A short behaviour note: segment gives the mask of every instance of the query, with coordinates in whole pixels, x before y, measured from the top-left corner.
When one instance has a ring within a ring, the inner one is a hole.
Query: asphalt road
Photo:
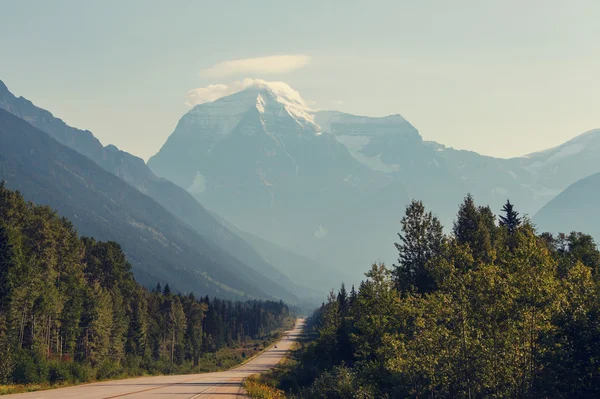
[[[299,318],[294,329],[288,332],[289,338],[285,337],[277,343],[277,348],[272,347],[250,361],[233,369],[227,371],[210,373],[169,376],[145,377],[96,383],[64,388],[20,394],[5,395],[9,398],[48,399],[70,398],[75,399],[102,399],[121,398],[132,399],[147,398],[210,399],[222,399],[246,397],[241,384],[245,378],[251,375],[264,372],[278,364],[300,334],[304,325],[304,320]]]

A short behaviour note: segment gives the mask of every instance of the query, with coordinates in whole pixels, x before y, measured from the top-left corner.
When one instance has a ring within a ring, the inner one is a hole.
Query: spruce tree
[[[13,249],[9,241],[8,231],[4,226],[0,225],[0,310],[3,310],[2,305],[7,302],[11,287],[10,274],[14,260]]]
[[[472,196],[469,193],[460,206],[456,221],[454,222],[453,229],[453,233],[459,244],[469,244],[472,248],[477,239],[479,224],[479,215]]]
[[[493,245],[493,240],[496,233],[495,216],[489,207],[476,206],[472,196],[468,194],[463,203],[460,205],[456,220],[453,226],[453,234],[457,243],[464,246],[468,244],[475,261],[490,262],[494,256],[491,252]]]
[[[426,212],[422,201],[413,201],[406,207],[406,213],[401,221],[402,227],[402,233],[397,234],[402,242],[394,244],[399,252],[398,265],[394,265],[394,280],[399,290],[403,291],[415,289],[419,292],[429,292],[435,288],[434,279],[427,270],[427,264],[436,256],[440,254],[444,238],[442,225],[437,218],[430,212]]]
[[[347,309],[348,301],[348,296],[347,292],[345,288],[345,284],[343,283],[342,282],[337,298],[339,305],[339,309],[343,316],[344,315]]]
[[[500,225],[506,227],[509,233],[513,234],[520,225],[523,219],[519,218],[519,214],[514,208],[514,204],[513,206],[508,199],[501,211],[505,213],[499,217]]]

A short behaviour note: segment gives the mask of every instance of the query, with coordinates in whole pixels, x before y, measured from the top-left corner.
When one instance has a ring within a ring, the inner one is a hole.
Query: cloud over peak
[[[269,82],[262,79],[246,78],[240,81],[235,81],[229,84],[212,84],[205,87],[198,88],[188,91],[185,98],[185,104],[190,107],[208,102],[214,101],[218,99],[251,87],[262,88],[266,88],[270,90],[278,96],[284,98],[289,102],[294,104],[299,107],[308,108],[308,104],[301,98],[300,94],[286,83],[282,82]]]
[[[203,77],[215,78],[216,77],[223,77],[235,75],[264,75],[285,74],[304,67],[310,63],[311,58],[306,55],[277,55],[270,56],[241,59],[223,62],[217,64],[209,68],[201,70],[199,75]]]

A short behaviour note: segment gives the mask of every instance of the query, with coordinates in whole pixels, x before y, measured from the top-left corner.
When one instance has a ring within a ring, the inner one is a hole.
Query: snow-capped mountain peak
[[[186,115],[184,124],[209,126],[213,132],[219,134],[226,134],[230,132],[240,123],[247,112],[257,110],[266,124],[270,120],[278,120],[282,118],[290,117],[301,127],[317,133],[318,128],[314,121],[315,112],[302,98],[299,93],[284,82],[268,82],[264,80],[248,78],[236,85],[240,90],[211,102],[204,103],[197,105]]]

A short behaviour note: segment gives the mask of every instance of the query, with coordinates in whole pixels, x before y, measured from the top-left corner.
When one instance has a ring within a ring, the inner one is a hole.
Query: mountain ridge
[[[127,182],[141,192],[148,195],[174,215],[221,248],[234,254],[238,261],[247,262],[251,268],[264,275],[266,279],[286,285],[296,295],[303,295],[305,288],[298,286],[283,275],[278,269],[264,261],[253,248],[220,224],[187,192],[169,181],[155,176],[142,159],[120,150],[114,145],[103,146],[97,138],[89,131],[71,127],[48,111],[38,107],[25,98],[13,96],[3,82],[0,88],[0,107],[36,125],[62,143],[86,156],[103,168]]]
[[[169,282],[183,292],[244,297],[245,288],[250,296],[271,297],[250,282],[258,278],[223,252],[200,237],[188,226],[178,221],[157,203],[101,167],[85,156],[55,140],[46,133],[38,129],[4,109],[0,109],[0,180],[4,180],[8,188],[17,189],[28,199],[38,204],[50,205],[62,215],[71,219],[81,234],[91,236],[101,240],[119,241],[145,285],[152,286],[158,281],[162,283]]]
[[[387,263],[395,261],[393,244],[404,206],[412,199],[422,200],[428,208],[438,215],[448,230],[452,225],[456,207],[468,193],[473,194],[478,202],[488,204],[497,213],[508,198],[518,205],[521,214],[534,214],[576,178],[600,171],[600,166],[587,164],[565,179],[535,174],[528,170],[526,158],[505,159],[481,155],[473,151],[459,150],[423,139],[418,130],[399,114],[376,118],[353,115],[341,112],[311,110],[299,96],[305,118],[300,121],[274,96],[263,98],[260,84],[197,106],[183,116],[161,149],[147,161],[153,172],[172,181],[190,192],[210,210],[223,216],[241,229],[325,264],[335,264],[340,272],[349,267],[358,271],[382,253]],[[218,106],[220,115],[236,115],[231,119],[215,117],[210,110]],[[376,219],[381,226],[374,225],[367,215]],[[361,229],[369,233],[360,235]]]

